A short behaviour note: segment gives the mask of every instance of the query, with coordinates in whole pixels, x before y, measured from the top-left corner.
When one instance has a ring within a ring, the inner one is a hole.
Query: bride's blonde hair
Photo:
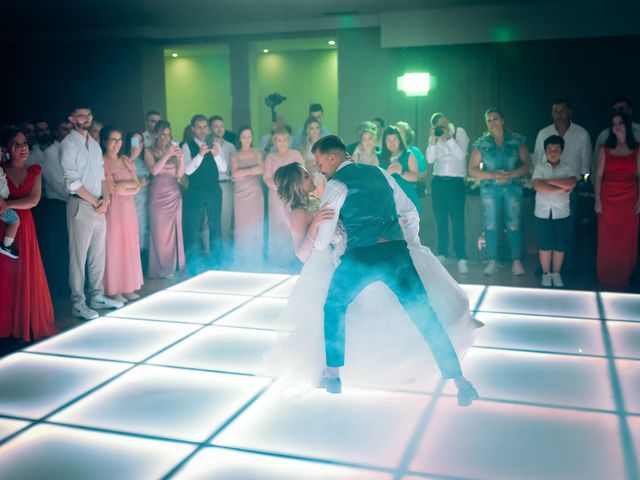
[[[294,162],[277,169],[273,178],[279,198],[285,202],[291,210],[298,208],[307,206],[307,194],[303,188],[304,175],[309,173],[298,163]]]

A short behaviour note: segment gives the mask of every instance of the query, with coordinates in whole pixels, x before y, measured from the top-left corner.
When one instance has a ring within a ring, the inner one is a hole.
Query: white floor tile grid
[[[625,400],[613,353],[610,336],[605,319],[606,307],[615,306],[615,298],[603,298],[598,294],[586,294],[578,291],[578,296],[586,298],[591,295],[596,307],[597,314],[588,306],[580,310],[581,318],[587,317],[600,323],[606,352],[604,356],[608,361],[609,378],[615,401],[615,408],[611,410],[618,418],[624,454],[624,460],[628,478],[638,478],[637,457],[633,448],[628,418],[636,418],[636,415],[625,412]],[[122,372],[92,388],[41,418],[33,419],[0,415],[8,419],[29,422],[26,426],[0,441],[0,445],[6,444],[11,445],[11,441],[30,429],[39,425],[56,424],[50,420],[52,416],[105,387],[138,366],[144,364],[161,353],[192,336],[208,325],[214,324],[218,319],[230,314],[229,311],[221,317],[212,320],[191,333],[170,344],[165,346],[140,362],[132,363]],[[439,475],[435,472],[411,471],[410,465],[413,452],[408,448],[399,465],[393,469],[376,468],[371,465],[292,456],[269,452],[245,450],[233,447],[233,451],[272,456],[279,458],[294,458],[316,462],[341,465],[369,472],[387,472],[397,478],[404,474],[427,478],[425,475],[433,475],[428,478],[454,478]],[[496,307],[502,306],[502,312],[519,312],[523,309],[521,304],[511,302],[514,293],[537,296],[536,291],[522,292],[523,289],[502,289],[498,287],[484,287],[480,292],[474,306],[474,313],[484,311],[483,304],[489,298],[487,311],[495,311]],[[210,435],[205,442],[177,442],[193,445],[196,449],[174,468],[166,477],[180,477],[180,472],[186,463],[201,452],[208,451],[208,445],[215,442],[216,437],[237,419],[268,390],[264,388]],[[416,447],[417,440],[426,434],[430,418],[440,399],[446,400],[451,394],[444,392],[441,383],[428,403],[412,435],[413,440],[407,445]],[[284,277],[274,285],[262,290],[258,294],[230,311],[235,311],[260,296],[270,297],[268,292],[289,281],[290,277]],[[564,302],[559,303],[556,297],[551,306],[551,312],[544,311],[559,316],[572,317],[564,306]],[[622,321],[633,322],[638,318],[623,310],[614,317]],[[506,404],[536,405],[526,402],[514,402],[496,398],[485,401]],[[583,409],[567,406],[558,405],[560,409],[594,412],[609,411],[589,408]],[[74,425],[74,428],[108,432],[111,430]],[[155,438],[151,436],[123,433],[132,437]],[[569,298],[567,303],[575,303],[576,298]],[[631,302],[634,298],[624,298],[625,302]],[[548,299],[547,292],[543,292],[544,299]],[[564,352],[557,352],[563,355],[574,356]],[[31,355],[44,355],[32,351]],[[176,439],[164,438],[163,440],[177,441]],[[508,305],[503,305],[506,297]],[[516,308],[506,308],[511,304]],[[535,313],[528,309],[527,314]],[[590,358],[595,355],[583,355]],[[172,289],[180,289],[179,285]]]

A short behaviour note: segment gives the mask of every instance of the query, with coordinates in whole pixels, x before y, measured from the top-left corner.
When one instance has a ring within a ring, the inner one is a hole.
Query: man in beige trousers
[[[119,308],[124,304],[104,296],[103,282],[105,263],[106,222],[105,215],[109,202],[104,186],[105,178],[102,152],[99,145],[89,134],[93,119],[91,108],[79,102],[68,116],[74,130],[60,143],[60,161],[64,174],[65,186],[70,196],[67,201],[67,225],[69,236],[69,279],[72,303],[72,316],[87,320],[96,319],[99,315],[94,309]],[[88,273],[90,301],[87,307],[84,289],[85,285],[85,266]]]

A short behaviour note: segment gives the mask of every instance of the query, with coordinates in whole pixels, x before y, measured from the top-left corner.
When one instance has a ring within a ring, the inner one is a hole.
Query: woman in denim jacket
[[[497,271],[497,251],[498,225],[502,210],[511,250],[513,275],[524,275],[525,271],[521,263],[522,247],[522,230],[521,221],[522,189],[520,178],[530,172],[532,164],[525,137],[504,128],[504,116],[496,109],[489,109],[484,113],[487,130],[479,139],[474,142],[468,168],[468,175],[482,180],[480,193],[484,216],[484,229],[489,262],[484,271],[484,275],[494,275]]]

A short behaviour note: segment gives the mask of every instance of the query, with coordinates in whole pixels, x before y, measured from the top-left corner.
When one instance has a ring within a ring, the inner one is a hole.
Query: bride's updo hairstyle
[[[285,202],[292,210],[306,205],[307,195],[303,188],[303,181],[305,173],[307,173],[299,163],[293,162],[277,169],[274,175],[273,179],[279,198]]]

